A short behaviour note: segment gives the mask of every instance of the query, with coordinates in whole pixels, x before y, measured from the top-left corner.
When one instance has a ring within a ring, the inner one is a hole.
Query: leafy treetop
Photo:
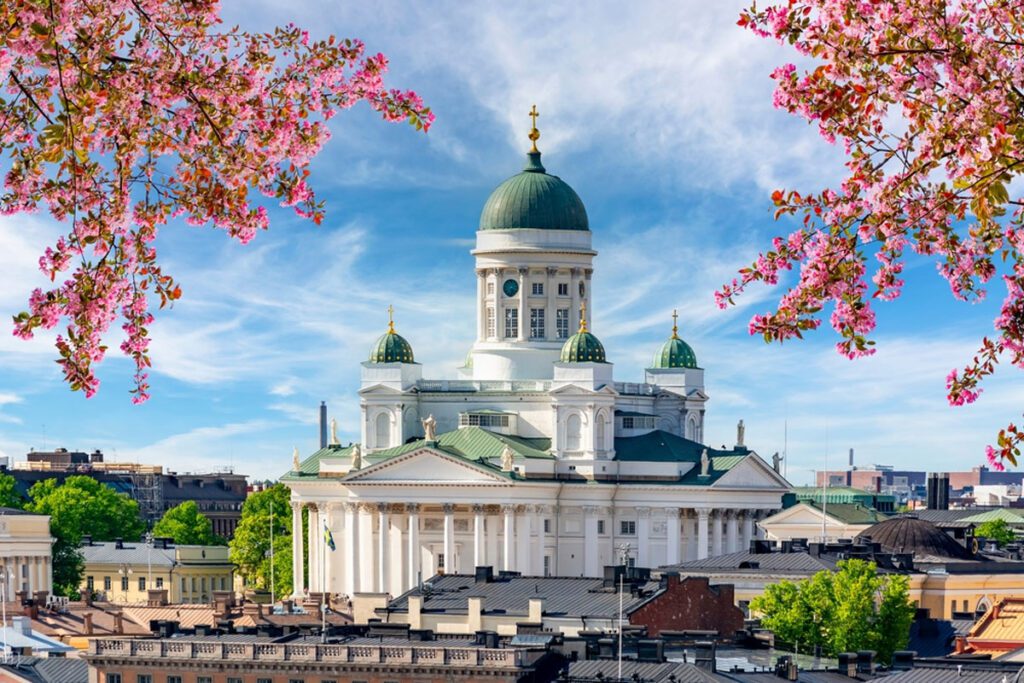
[[[198,506],[195,501],[186,501],[166,511],[159,521],[153,527],[152,534],[157,537],[170,537],[176,544],[187,545],[225,545],[224,539],[213,533],[211,520],[199,511]]]

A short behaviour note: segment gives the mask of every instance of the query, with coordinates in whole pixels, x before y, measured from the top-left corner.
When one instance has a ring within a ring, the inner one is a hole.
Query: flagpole
[[[325,522],[324,526],[325,530],[324,537],[324,550],[321,554],[321,573],[320,577],[321,583],[321,606],[322,628],[321,643],[327,643],[326,618],[326,591],[327,587],[326,580],[326,558],[329,547],[327,542],[327,534],[329,530]]]
[[[273,613],[275,602],[274,565],[274,516],[273,501],[271,501],[270,512],[270,581],[271,603],[271,613]]]

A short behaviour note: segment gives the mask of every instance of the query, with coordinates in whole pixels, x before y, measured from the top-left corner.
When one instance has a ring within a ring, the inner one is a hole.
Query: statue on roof
[[[350,470],[358,470],[362,468],[362,457],[360,445],[358,443],[353,445],[351,453],[351,463]]]
[[[704,448],[701,455],[701,471],[700,476],[705,477],[710,476],[710,461],[707,448]]]
[[[297,473],[300,469],[300,458],[299,449],[296,447],[294,447],[293,454],[292,471]]]
[[[784,458],[784,457],[780,455],[778,451],[777,451],[772,455],[773,467],[776,473],[780,473],[780,465]]]
[[[737,436],[736,447],[744,447],[745,429],[744,421],[740,419],[737,425]]]
[[[340,445],[340,443],[337,434],[337,423],[336,419],[332,418],[330,422],[330,445]]]
[[[514,451],[506,443],[501,453],[501,468],[503,472],[512,472],[514,468]]]
[[[436,441],[436,420],[431,413],[428,417],[421,420],[424,431],[424,439],[427,441]]]

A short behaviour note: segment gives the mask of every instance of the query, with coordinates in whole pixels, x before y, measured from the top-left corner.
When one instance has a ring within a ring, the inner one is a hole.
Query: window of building
[[[566,421],[566,435],[565,446],[567,451],[577,451],[581,449],[581,437],[582,427],[581,418],[575,414],[571,414]]]
[[[438,553],[438,562],[437,566],[439,571],[443,570],[445,567],[445,558],[444,553]]]
[[[489,306],[486,310],[486,334],[487,338],[494,338],[497,336],[496,327],[496,315],[494,307]]]
[[[289,679],[289,683],[305,683],[305,679]]]
[[[390,432],[391,428],[390,421],[390,416],[386,413],[380,413],[375,419],[375,443],[377,448],[387,448],[390,444]]]
[[[543,558],[543,576],[547,577],[551,575],[551,556],[545,555]]]
[[[472,426],[489,427],[493,428],[510,426],[510,415],[492,414],[460,413],[460,426]]]
[[[242,679],[241,678],[233,677],[229,677],[226,679],[226,683],[242,683]]]
[[[223,590],[227,590],[227,577],[222,576],[220,579],[220,588],[223,592]]]
[[[120,673],[107,673],[105,676],[106,683],[121,683],[122,679]]]
[[[530,337],[534,339],[545,338],[545,310],[542,308],[534,308],[530,310]]]
[[[201,583],[201,591],[202,593],[206,593],[207,589],[207,579],[206,577],[202,577],[200,581]]]
[[[270,678],[257,678],[256,681],[258,683],[273,683],[272,679]]]
[[[557,337],[560,339],[567,339],[569,336],[569,309],[565,308],[556,310],[556,327]]]
[[[655,426],[655,418],[652,416],[625,416],[621,418],[623,429],[653,429]]]
[[[123,592],[127,592],[129,585],[129,578],[126,576],[121,576],[121,589]]]
[[[94,577],[92,576],[88,576],[87,579],[87,588],[90,592],[94,590]]]
[[[181,683],[182,681],[181,676],[175,675],[168,675],[166,678],[166,683]]]
[[[636,535],[636,522],[631,520],[621,520],[620,523],[620,535]]]
[[[158,589],[163,588],[163,578],[161,577],[157,577],[155,581],[155,587]]]
[[[181,577],[180,582],[180,590],[183,594],[187,592],[187,580],[185,577]]]
[[[597,530],[599,535],[604,535],[605,533],[605,521],[603,520],[598,520],[597,523]]]
[[[136,679],[138,683],[152,683],[152,676],[149,674],[138,674]]]
[[[551,533],[551,520],[549,519],[544,519],[543,522],[543,527],[544,533]]]
[[[514,338],[518,337],[519,329],[518,308],[507,308],[505,311],[505,323],[504,338]]]
[[[569,283],[558,283],[558,296],[569,296]]]
[[[147,589],[146,581],[146,577],[140,577],[138,580],[138,587],[139,591],[146,591]]]
[[[111,590],[111,577],[109,576],[105,576],[104,579],[104,590]]]
[[[494,282],[488,282],[486,288],[486,292],[488,296],[493,295],[495,290],[495,286]]]
[[[544,294],[544,287],[543,283],[539,282],[534,282],[536,283],[532,283],[532,295],[540,296]]]
[[[212,677],[204,676],[197,676],[196,683],[212,683]]]

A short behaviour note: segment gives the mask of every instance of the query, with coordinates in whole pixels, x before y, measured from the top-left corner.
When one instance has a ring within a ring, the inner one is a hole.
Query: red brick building
[[[680,579],[678,574],[670,573],[663,576],[664,589],[652,599],[643,603],[628,614],[630,625],[645,626],[650,637],[657,637],[664,631],[700,631],[715,632],[721,637],[729,637],[744,628],[744,615],[741,609],[735,605],[734,586],[726,584],[711,586],[707,577],[691,577]]]

